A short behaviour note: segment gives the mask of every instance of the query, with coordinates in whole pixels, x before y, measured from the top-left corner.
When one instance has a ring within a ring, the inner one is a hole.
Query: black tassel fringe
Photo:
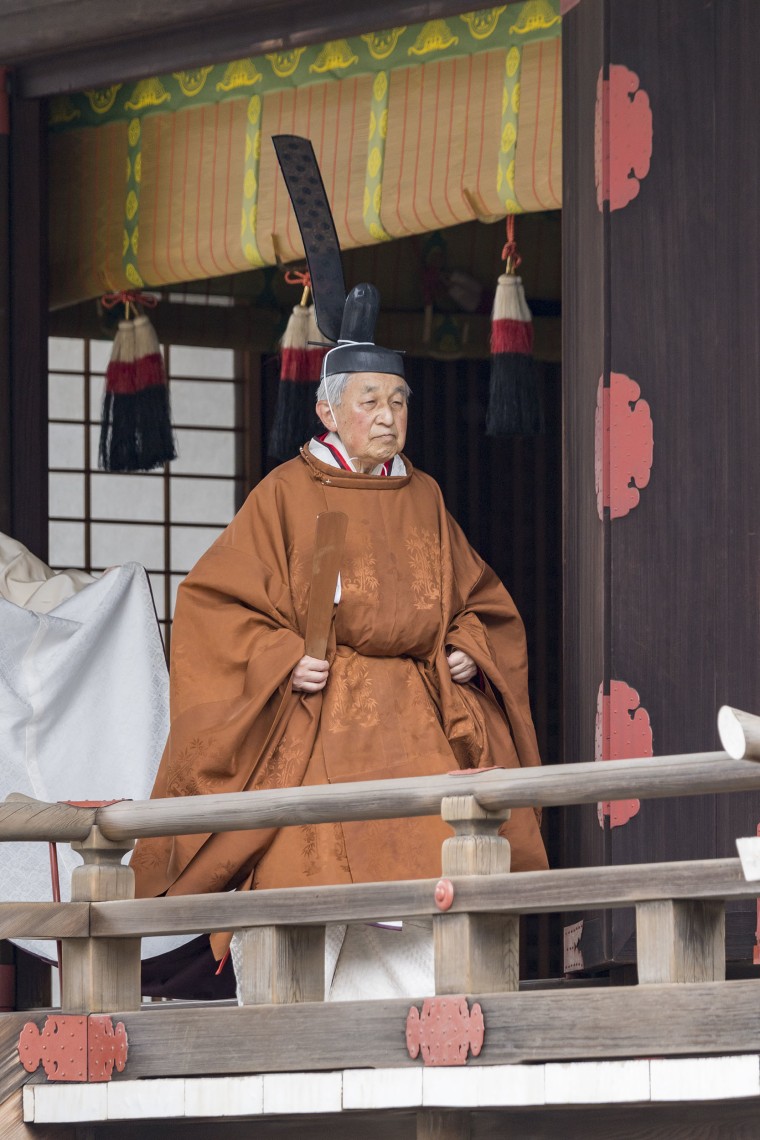
[[[486,420],[486,435],[490,437],[499,436],[533,436],[542,434],[544,429],[542,409],[539,398],[534,358],[521,353],[504,353],[492,356],[488,406]]]
[[[316,433],[323,430],[320,426],[315,410],[316,395],[318,384],[313,382],[285,380],[279,382],[277,403],[274,420],[268,439],[268,453],[271,457],[285,461],[297,455],[301,447],[305,443]]]
[[[168,388],[163,384],[149,386],[137,394],[121,395],[106,392],[103,405],[99,454],[100,467],[107,471],[128,472],[155,469],[176,458],[177,453],[171,421]]]

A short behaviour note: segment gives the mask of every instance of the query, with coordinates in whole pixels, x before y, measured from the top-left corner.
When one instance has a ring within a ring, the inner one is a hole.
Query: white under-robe
[[[54,572],[16,541],[0,533],[0,801],[14,791],[43,801],[148,799],[168,732],[168,674],[146,570],[134,562],[114,568],[97,578],[80,571]],[[0,901],[49,901],[52,897],[48,843],[0,843]],[[66,843],[57,844],[62,901],[70,898],[71,871],[82,862]],[[143,958],[152,957],[189,941],[189,935],[143,939]],[[55,959],[55,942],[20,939],[17,944],[48,959]]]

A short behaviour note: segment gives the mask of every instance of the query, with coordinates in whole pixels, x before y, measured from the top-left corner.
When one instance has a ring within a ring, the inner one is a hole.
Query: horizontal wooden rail
[[[0,902],[0,939],[16,938],[57,939],[76,937],[88,937],[90,933],[89,902],[69,902],[65,903],[43,902],[32,903],[24,902]]]
[[[482,1008],[486,1029],[482,1052],[468,1060],[468,1067],[536,1061],[760,1052],[760,1019],[757,1014],[758,981],[744,981],[600,988],[591,990],[470,995]],[[225,1008],[161,1006],[150,1010],[115,1012],[112,1019],[124,1022],[129,1039],[129,1061],[123,1076],[114,1072],[114,1080],[169,1076],[235,1074],[259,1072],[419,1066],[407,1053],[403,1034],[410,1005],[421,1006],[422,998],[378,1001],[306,1003]]]
[[[320,925],[325,923],[370,921],[385,918],[403,919],[440,913],[434,901],[435,879],[284,889],[92,903],[90,929],[93,937],[119,937],[190,933],[273,925]],[[454,900],[448,914],[463,913],[526,914],[592,908],[607,909],[660,900],[733,900],[757,897],[758,886],[744,880],[739,859],[727,859],[471,876],[454,878]]]
[[[439,814],[443,797],[451,795],[473,795],[487,810],[498,811],[508,807],[569,805],[624,798],[654,798],[758,790],[760,786],[760,765],[746,760],[731,760],[725,751],[623,760],[607,763],[577,763],[511,770],[467,771],[436,776],[140,801],[124,801],[96,809],[79,809],[24,801],[0,804],[0,841],[84,839],[95,822],[105,837],[114,841],[143,837],[218,832],[314,823],[412,817]]]

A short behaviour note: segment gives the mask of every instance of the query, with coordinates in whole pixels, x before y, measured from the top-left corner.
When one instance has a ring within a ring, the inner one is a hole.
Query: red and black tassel
[[[521,262],[514,239],[514,215],[507,217],[507,242],[503,251],[507,271],[499,276],[492,312],[491,343],[491,372],[485,434],[492,436],[523,436],[540,434],[543,429],[543,418],[538,394],[533,355],[533,325],[521,278],[515,274]]]
[[[312,436],[319,426],[315,410],[316,396],[323,359],[329,345],[320,346],[323,339],[316,325],[313,305],[307,305],[309,287],[306,275],[297,274],[298,283],[305,285],[301,303],[294,306],[280,345],[280,380],[274,421],[269,435],[268,450],[271,457],[286,460],[297,454],[301,446]],[[293,284],[297,275],[286,275],[286,280]]]
[[[157,336],[152,324],[144,314],[129,320],[129,311],[138,299],[134,294],[117,295],[117,301],[124,301],[127,317],[119,322],[111,357],[106,372],[106,385],[102,410],[99,461],[103,470],[118,472],[149,470],[162,466],[177,456],[170,414],[169,396],[164,362]],[[111,298],[103,298],[106,305]]]

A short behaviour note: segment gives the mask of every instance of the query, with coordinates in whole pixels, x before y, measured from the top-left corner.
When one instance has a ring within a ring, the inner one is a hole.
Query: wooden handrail
[[[473,795],[486,810],[498,811],[508,807],[571,805],[614,799],[636,798],[640,799],[760,790],[760,766],[753,762],[731,759],[724,751],[623,760],[607,763],[577,763],[511,770],[467,771],[447,775],[139,801],[123,801],[96,809],[23,801],[0,804],[0,841],[69,841],[86,838],[95,823],[106,838],[115,841],[144,837],[221,832],[292,825],[408,817],[438,814],[445,795]]]
[[[317,925],[333,922],[356,922],[440,914],[433,897],[437,880],[405,881],[263,890],[249,892],[178,896],[164,898],[83,903],[0,903],[0,937],[33,938],[90,937],[103,938],[202,933],[212,929],[233,929],[282,924]],[[744,880],[739,859],[722,859],[458,877],[454,878],[454,901],[448,913],[487,913],[520,914],[562,912],[592,908],[610,909],[661,900],[739,900],[757,897],[757,884]]]
[[[319,925],[332,922],[354,922],[417,917],[440,914],[433,897],[437,880],[415,880],[281,889],[91,903],[90,934],[94,937],[150,936],[276,925]],[[447,914],[472,913],[520,914],[562,912],[592,908],[610,909],[661,900],[737,900],[757,897],[757,884],[745,881],[738,858],[466,876],[453,878],[454,900]]]

